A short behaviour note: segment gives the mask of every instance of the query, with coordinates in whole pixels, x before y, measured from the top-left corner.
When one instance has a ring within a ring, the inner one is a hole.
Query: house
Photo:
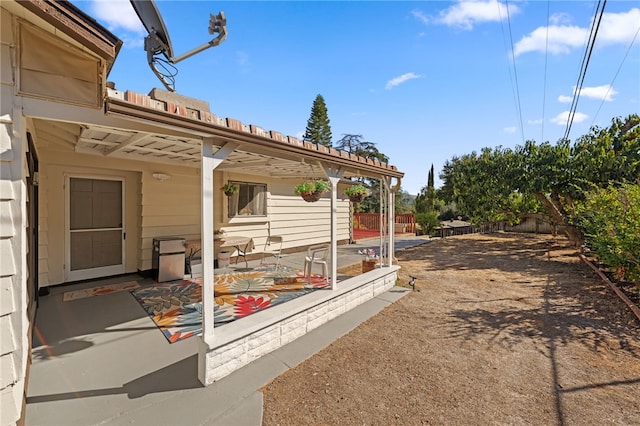
[[[303,303],[292,304],[282,316],[246,327],[240,321],[223,331],[213,330],[213,230],[223,228],[229,235],[250,235],[259,248],[268,235],[284,235],[286,249],[328,241],[334,260],[338,243],[349,240],[349,201],[340,197],[339,180],[359,175],[379,179],[391,207],[403,174],[393,166],[313,144],[212,113],[207,103],[155,89],[147,95],[121,90],[106,80],[123,42],[69,2],[46,0],[1,1],[0,5],[1,56],[0,89],[0,254],[0,358],[2,375],[0,385],[0,425],[20,423],[29,375],[31,341],[39,294],[47,286],[152,269],[153,239],[164,235],[202,240],[203,278],[203,330],[198,357],[198,378],[207,385],[391,287],[396,281],[398,267],[393,265],[393,234],[388,237],[383,267],[336,285],[336,264],[331,262],[332,290]],[[301,177],[329,179],[332,190],[317,203],[306,203],[291,193]],[[260,194],[245,203],[227,198],[220,188],[229,181],[240,186],[242,191]]]

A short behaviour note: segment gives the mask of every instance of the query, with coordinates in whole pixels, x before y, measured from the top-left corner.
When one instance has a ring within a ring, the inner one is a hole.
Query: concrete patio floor
[[[407,289],[395,288],[365,303],[285,346],[257,360],[208,387],[203,387],[197,378],[197,337],[170,344],[132,295],[126,291],[63,302],[63,293],[85,287],[135,280],[142,284],[154,282],[132,275],[51,288],[50,295],[41,298],[37,313],[32,354],[33,362],[30,370],[26,414],[26,424],[31,425],[150,424],[188,424],[257,425],[261,423],[262,409],[262,396],[257,390],[277,376],[307,358],[405,294]],[[359,262],[362,257],[356,253],[363,248],[377,247],[377,240],[366,240],[356,244],[339,247],[338,268]],[[418,237],[396,238],[396,250],[426,243],[429,239]],[[283,263],[288,266],[301,268],[304,252],[287,255]],[[250,261],[250,266],[257,265],[260,261]],[[245,267],[241,260],[236,267]]]

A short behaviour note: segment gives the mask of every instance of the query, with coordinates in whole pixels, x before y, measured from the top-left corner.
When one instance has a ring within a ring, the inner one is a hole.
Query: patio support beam
[[[103,156],[108,156],[118,151],[122,150],[128,146],[139,143],[144,140],[149,138],[151,135],[143,133],[139,133],[129,138],[129,139],[124,142],[116,145],[105,152]]]
[[[338,239],[337,234],[337,186],[344,173],[343,167],[339,166],[333,166],[328,164],[322,163],[322,166],[331,184],[331,203],[330,226],[331,253],[330,257],[331,271],[330,269],[331,283],[331,288],[332,290],[336,289],[337,281],[337,243]]]
[[[214,191],[213,172],[239,145],[235,143],[228,142],[214,154],[213,149],[214,143],[213,138],[204,138],[202,142],[201,161],[201,250],[203,273],[202,296],[202,327],[203,331],[202,338],[208,349],[212,350],[214,346],[214,262],[215,256],[213,238],[215,226],[214,219]],[[202,363],[207,360],[198,360]]]

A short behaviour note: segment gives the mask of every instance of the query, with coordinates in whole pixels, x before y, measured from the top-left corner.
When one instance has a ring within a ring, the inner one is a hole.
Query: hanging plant
[[[328,191],[330,187],[329,182],[325,180],[309,180],[296,185],[294,191],[296,194],[301,196],[305,201],[310,202],[315,202],[319,200],[322,194]]]
[[[239,186],[230,183],[226,183],[222,188],[225,194],[225,195],[230,196],[239,191]]]
[[[356,184],[344,190],[344,193],[352,202],[357,203],[362,202],[367,195],[369,195],[369,190],[361,184]]]

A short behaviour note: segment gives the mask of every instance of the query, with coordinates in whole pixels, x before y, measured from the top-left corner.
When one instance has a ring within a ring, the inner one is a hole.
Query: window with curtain
[[[265,184],[231,181],[230,183],[237,186],[240,189],[229,197],[228,212],[228,217],[267,216],[266,205],[266,194],[267,188]]]

